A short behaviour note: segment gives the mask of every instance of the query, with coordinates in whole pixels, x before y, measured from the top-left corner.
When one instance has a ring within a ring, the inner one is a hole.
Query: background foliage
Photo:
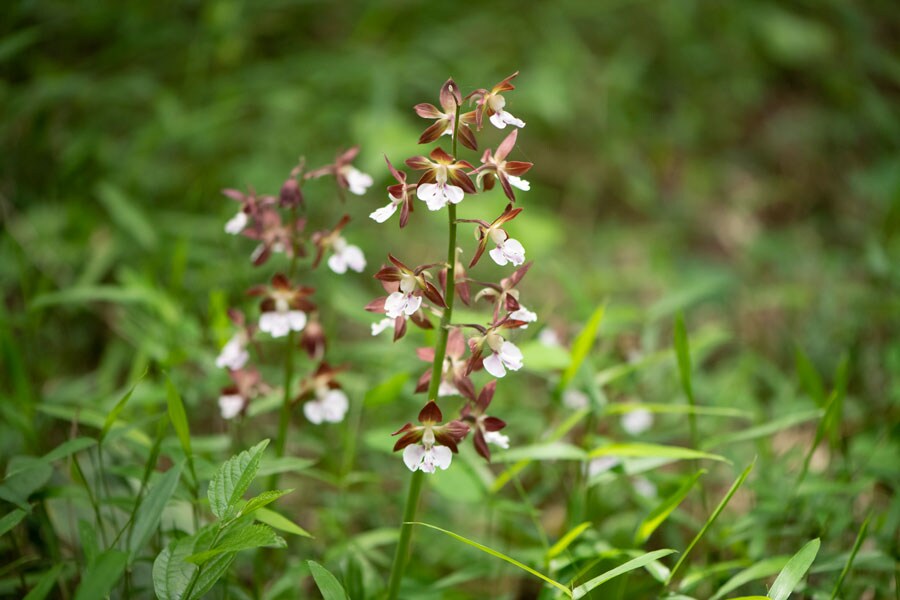
[[[717,566],[689,594],[707,598],[738,570],[773,556],[792,555],[813,537],[823,540],[806,593],[829,595],[866,514],[873,514],[866,541],[844,585],[844,598],[896,595],[898,453],[900,266],[900,12],[893,2],[588,2],[517,3],[219,1],[181,3],[13,2],[0,20],[0,139],[6,151],[0,165],[1,377],[0,465],[10,474],[18,456],[42,456],[81,429],[94,436],[109,410],[149,367],[122,416],[121,433],[109,449],[114,497],[127,495],[127,478],[139,478],[166,394],[161,369],[167,370],[185,399],[202,481],[224,459],[272,434],[275,415],[267,410],[230,430],[218,417],[214,400],[225,379],[212,360],[230,333],[223,311],[270,274],[250,269],[247,244],[221,232],[234,207],[218,190],[249,185],[273,194],[301,153],[313,165],[328,163],[338,148],[362,145],[360,168],[377,176],[371,193],[342,207],[324,181],[307,187],[314,220],[329,227],[344,208],[354,217],[347,234],[365,251],[373,270],[386,254],[440,256],[445,243],[441,219],[417,210],[418,236],[374,224],[366,215],[386,202],[380,187],[390,182],[381,153],[397,161],[416,152],[420,125],[409,107],[435,101],[439,84],[452,75],[464,90],[491,85],[518,68],[515,114],[528,122],[519,151],[536,164],[515,230],[535,264],[523,285],[529,308],[572,340],[600,305],[606,305],[599,336],[571,384],[592,396],[593,410],[566,438],[585,447],[629,439],[613,407],[629,402],[684,405],[672,348],[674,315],[684,312],[692,354],[692,389],[699,404],[746,411],[747,419],[699,416],[699,446],[733,462],[703,464],[711,472],[645,546],[683,550],[739,472],[757,456],[751,477],[687,560],[690,573]],[[395,346],[369,336],[364,305],[379,289],[368,276],[337,278],[321,270],[311,275],[335,338],[330,360],[353,365],[345,383],[357,409],[347,424],[323,431],[298,420],[289,453],[317,463],[289,478],[298,491],[280,501],[279,508],[316,537],[292,539],[282,563],[291,598],[310,558],[333,568],[349,590],[375,589],[389,554],[408,474],[397,456],[388,456],[388,432],[411,418],[420,401],[410,392],[424,364],[414,360],[415,335]],[[495,495],[488,491],[493,476],[466,452],[456,468],[433,478],[421,518],[541,567],[542,543],[552,543],[583,520],[593,524],[568,552],[631,547],[635,525],[697,469],[688,463],[630,462],[588,482],[575,462],[540,461]],[[31,498],[40,509],[0,542],[5,562],[26,559],[3,571],[0,593],[16,597],[22,571],[31,582],[57,562],[74,587],[81,538],[69,511],[86,509],[66,465],[59,462]],[[536,597],[538,581],[461,544],[420,529],[409,597]],[[535,443],[571,415],[556,392],[569,356],[526,341],[526,376],[501,383],[494,405],[508,422],[514,446]],[[691,445],[686,416],[663,413],[639,441]],[[657,594],[660,585],[644,572],[609,583],[627,597]],[[252,559],[241,559],[228,584],[236,590],[253,580]],[[817,433],[824,437],[800,486],[798,474]],[[778,570],[736,591],[764,594]],[[177,461],[180,450],[174,434],[163,443],[163,456]],[[820,419],[834,397],[842,400],[830,419]]]

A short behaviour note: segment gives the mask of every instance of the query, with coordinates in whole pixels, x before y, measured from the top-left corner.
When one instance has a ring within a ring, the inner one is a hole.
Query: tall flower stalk
[[[458,220],[456,206],[466,195],[479,193],[470,177],[475,175],[482,192],[492,189],[496,178],[511,202],[516,201],[511,188],[529,189],[528,183],[518,177],[531,167],[530,163],[504,160],[516,143],[516,132],[508,136],[493,154],[489,149],[482,156],[482,166],[477,168],[458,157],[458,140],[473,151],[478,149],[474,130],[480,130],[485,116],[499,129],[511,124],[521,128],[525,123],[515,118],[496,118],[506,104],[500,93],[514,89],[510,81],[514,74],[490,90],[478,89],[466,98],[476,104],[475,110],[461,113],[463,99],[452,78],[440,88],[440,110],[427,103],[414,107],[419,116],[436,121],[421,135],[419,143],[433,142],[445,135],[451,135],[452,155],[437,147],[427,156],[410,157],[405,165],[424,172],[416,184],[407,184],[406,174],[395,169],[388,159],[388,166],[398,183],[387,188],[391,203],[369,215],[378,222],[385,222],[401,207],[400,228],[407,226],[415,195],[433,212],[447,207],[448,238],[446,260],[442,265],[428,264],[412,269],[390,255],[391,266],[384,267],[375,275],[390,294],[367,305],[367,310],[386,313],[385,319],[373,325],[373,336],[393,324],[395,342],[405,334],[408,319],[420,327],[431,328],[426,311],[441,314],[434,349],[420,349],[421,359],[432,355],[430,372],[424,374],[416,391],[426,392],[426,403],[418,415],[419,426],[408,423],[394,434],[401,436],[393,449],[403,451],[403,459],[412,474],[388,587],[388,599],[397,599],[411,544],[411,534],[426,473],[448,468],[459,444],[473,428],[476,450],[489,461],[488,442],[507,447],[508,437],[498,433],[506,424],[501,420],[484,414],[494,394],[496,382],[489,383],[477,397],[469,374],[483,369],[495,377],[504,377],[506,369],[517,370],[522,366],[521,352],[501,335],[502,330],[526,327],[531,318],[522,321],[520,314],[533,315],[518,303],[518,291],[506,292],[527,272],[527,264],[511,284],[487,284],[481,297],[494,303],[493,318],[486,326],[475,324],[465,326],[477,331],[466,343],[461,327],[453,323],[453,309],[457,293],[467,305],[471,300],[469,279],[458,261],[457,230],[460,223],[477,222],[478,247],[470,267],[474,266],[487,244],[493,242],[498,247],[489,253],[498,265],[513,264],[519,267],[524,261],[524,248],[500,227],[522,210],[509,207],[494,222]],[[437,399],[447,395],[462,395],[466,400],[458,418],[445,423]],[[431,283],[429,269],[440,266],[441,291]],[[454,350],[448,355],[448,342],[453,334]],[[461,360],[467,346],[471,352],[468,360]],[[424,305],[423,298],[434,306]]]

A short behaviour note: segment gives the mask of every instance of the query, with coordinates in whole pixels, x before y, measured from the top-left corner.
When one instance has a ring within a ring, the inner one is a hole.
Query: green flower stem
[[[431,378],[427,394],[427,400],[436,400],[442,374],[447,342],[454,304],[457,226],[456,205],[451,203],[448,206],[448,226],[449,230],[448,241],[446,289],[445,298],[446,307],[443,312],[437,338]],[[388,592],[388,600],[397,600],[411,542],[412,522],[416,520],[416,513],[425,473],[417,469],[412,475],[397,547],[392,567]],[[457,105],[454,123],[453,144],[453,158],[457,157],[457,143],[459,123],[459,106]]]

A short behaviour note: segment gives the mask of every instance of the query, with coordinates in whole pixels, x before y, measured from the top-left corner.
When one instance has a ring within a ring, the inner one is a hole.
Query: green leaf
[[[433,525],[421,522],[409,522],[404,524],[423,526],[443,533],[449,536],[475,548],[487,554],[500,559],[521,569],[543,580],[561,591],[568,597],[572,598],[572,591],[567,587],[561,583],[500,552],[452,532]]]
[[[30,507],[27,499],[34,493],[42,488],[51,478],[53,470],[50,464],[41,458],[26,456],[19,456],[12,459],[7,468],[7,475],[0,486],[0,498],[17,505],[24,510],[30,513]]]
[[[107,596],[121,576],[127,562],[127,554],[118,550],[110,549],[99,555],[93,565],[89,567],[82,577],[81,582],[75,594],[75,600],[93,600]]]
[[[155,592],[159,600],[190,600],[183,597],[190,580],[198,566],[184,560],[187,556],[207,549],[215,536],[215,526],[208,526],[196,534],[173,541],[159,554],[153,564],[152,575]],[[232,553],[219,555],[206,563],[191,594],[191,598],[201,598],[227,570],[237,554]]]
[[[674,343],[680,378],[683,390],[691,406],[695,404],[692,386],[691,375],[691,369],[692,371],[689,343],[684,322],[683,315],[679,313],[676,318],[674,330]]]
[[[799,584],[814,561],[820,547],[820,540],[816,538],[803,546],[788,562],[778,576],[769,591],[768,597],[772,600],[787,600],[795,588]]]
[[[100,553],[100,549],[97,537],[97,529],[95,524],[84,519],[79,519],[78,523],[79,541],[83,552],[85,556],[86,564],[91,565],[95,562]]]
[[[696,405],[692,406],[684,404],[661,404],[649,403],[629,402],[627,403],[616,403],[607,405],[604,410],[606,414],[614,415],[630,413],[634,411],[643,410],[656,414],[694,414],[699,416],[726,417],[746,419],[752,419],[752,414],[747,411],[726,407]]]
[[[644,443],[623,443],[621,444],[611,444],[597,448],[589,452],[588,458],[592,459],[604,456],[631,457],[644,457],[665,458],[677,460],[696,459],[707,459],[731,464],[725,457],[682,447]]]
[[[180,395],[168,375],[166,376],[167,394],[167,402],[169,418],[175,430],[186,457],[191,461],[192,455],[190,433],[188,421],[183,402]]]
[[[21,522],[27,513],[26,511],[18,508],[0,518],[0,536],[5,534]]]
[[[557,556],[567,549],[581,534],[591,526],[591,522],[583,522],[572,529],[559,539],[546,553],[546,559],[549,560]]]
[[[70,456],[70,455],[91,447],[97,444],[97,441],[92,438],[86,437],[77,437],[69,440],[61,444],[43,456],[42,459],[48,463]]]
[[[61,571],[64,565],[58,564],[47,571],[41,576],[38,582],[22,600],[44,600],[51,591],[55,585]]]
[[[364,398],[364,406],[372,408],[393,402],[400,396],[403,387],[410,377],[409,372],[400,372],[381,382],[367,391]]]
[[[225,518],[233,513],[237,504],[256,476],[258,471],[263,452],[269,443],[268,438],[249,449],[227,460],[219,469],[209,484],[208,495],[211,510],[218,518]]]
[[[635,545],[642,545],[652,534],[668,517],[684,499],[701,476],[707,472],[704,470],[699,470],[692,477],[688,479],[671,495],[660,503],[639,525],[634,539]]]
[[[761,425],[744,429],[735,433],[730,433],[714,437],[701,444],[706,450],[716,447],[770,436],[778,432],[808,421],[817,419],[822,416],[822,410],[816,410],[793,413]]]
[[[571,351],[571,360],[561,377],[557,388],[560,392],[566,389],[574,378],[588,354],[593,347],[605,312],[605,306],[600,306],[594,312],[584,327],[576,337],[572,344]]]
[[[284,456],[275,458],[266,458],[261,463],[257,476],[262,477],[275,474],[300,472],[305,470],[316,463],[315,460],[293,457]]]
[[[131,397],[137,385],[135,383],[129,390],[116,404],[107,416],[103,424],[99,438],[100,443],[102,443],[108,433],[117,420],[119,415]]]
[[[313,536],[303,529],[282,515],[272,510],[265,508],[260,508],[255,511],[253,516],[258,521],[266,524],[281,531],[295,535],[312,538]]]
[[[804,390],[819,407],[824,407],[826,400],[826,394],[824,385],[821,376],[803,349],[798,346],[796,350],[796,364],[797,372],[802,386]]]
[[[178,485],[182,469],[182,464],[176,464],[163,474],[141,503],[139,512],[135,517],[134,525],[129,539],[133,541],[129,549],[129,564],[133,562],[146,545],[158,527],[165,507]]]
[[[157,240],[156,231],[153,224],[139,208],[137,203],[120,188],[107,180],[97,184],[96,191],[97,198],[107,211],[110,217],[123,231],[127,235],[129,240],[136,242],[145,250],[152,250],[156,245]]]
[[[286,490],[276,490],[266,491],[248,501],[241,509],[239,513],[240,516],[248,515],[261,508],[273,502],[282,496],[292,492],[294,489],[288,489]]]
[[[234,527],[211,548],[205,551],[189,555],[184,560],[195,564],[202,565],[215,556],[225,553],[234,553],[245,550],[261,547],[271,547],[282,548],[287,546],[286,541],[275,533],[269,526],[258,524],[253,524]]]
[[[753,462],[740,474],[698,533],[692,540],[673,568],[666,583],[667,586],[673,580],[674,576],[692,549],[712,525],[733,496],[743,483],[754,467],[756,460],[754,457]]]
[[[868,514],[859,531],[847,561],[844,566],[836,583],[831,596],[831,600],[835,600],[839,593],[844,580],[851,568],[857,554],[865,538],[871,514]]]
[[[790,557],[786,556],[776,556],[767,558],[737,573],[726,582],[709,600],[719,600],[729,593],[735,590],[749,582],[769,577],[779,572],[787,563]]]
[[[498,463],[525,460],[531,461],[556,460],[584,460],[588,458],[584,450],[568,443],[559,442],[548,443],[520,446],[508,451],[498,453],[492,458],[492,462]]]
[[[348,597],[342,586],[335,576],[324,567],[314,561],[310,560],[307,563],[314,580],[323,597],[323,600],[347,600]]]
[[[600,575],[577,587],[573,591],[572,595],[573,599],[578,599],[583,597],[592,590],[614,578],[631,571],[645,566],[650,563],[655,561],[662,557],[675,553],[675,550],[667,549],[662,549],[644,554]]]

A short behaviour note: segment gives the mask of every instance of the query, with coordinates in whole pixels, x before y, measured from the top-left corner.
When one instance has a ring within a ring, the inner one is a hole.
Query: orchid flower
[[[403,448],[403,461],[411,471],[420,470],[427,473],[434,473],[438,467],[445,471],[450,465],[453,453],[458,453],[458,444],[469,431],[469,427],[461,421],[454,420],[442,425],[440,424],[443,419],[442,413],[434,401],[429,401],[418,415],[419,426],[408,423],[392,435],[403,434],[393,447],[394,452]]]
[[[485,191],[493,189],[495,178],[499,180],[502,188],[507,197],[511,202],[515,202],[514,187],[524,191],[530,190],[530,183],[518,176],[525,174],[534,164],[530,162],[518,161],[507,161],[506,158],[514,147],[517,139],[518,130],[513,130],[501,143],[493,155],[490,149],[486,149],[481,159],[482,165],[476,169],[477,176],[476,180],[479,186]]]
[[[527,263],[513,272],[510,276],[502,279],[499,284],[485,283],[483,288],[475,297],[475,301],[486,300],[494,304],[494,321],[499,322],[501,313],[506,312],[512,320],[522,322],[521,328],[527,327],[527,323],[536,321],[536,314],[524,308],[524,312],[519,313],[523,308],[519,301],[520,294],[516,287],[531,267],[532,263]]]
[[[372,212],[369,216],[378,223],[385,223],[400,207],[400,227],[404,228],[408,221],[410,213],[414,210],[413,198],[416,192],[417,184],[406,184],[406,173],[396,169],[385,155],[385,160],[397,183],[387,187],[390,203]]]
[[[259,329],[275,337],[284,337],[291,331],[302,331],[307,322],[307,313],[316,306],[305,298],[314,292],[313,288],[302,286],[296,288],[292,287],[286,277],[279,273],[273,277],[271,287],[259,286],[249,289],[248,294],[265,296],[260,305],[261,313],[259,321]]]
[[[426,119],[432,119],[436,122],[430,126],[423,132],[418,141],[419,144],[433,142],[443,135],[452,135],[457,111],[463,100],[458,88],[452,79],[448,79],[441,88],[439,98],[442,111],[438,110],[434,105],[427,103],[419,103],[413,108],[419,116]],[[460,115],[459,137],[464,146],[477,151],[477,141],[469,125],[475,123],[476,117],[474,110]]]
[[[461,415],[462,420],[468,423],[475,431],[473,438],[476,451],[489,462],[491,455],[488,445],[492,443],[505,449],[509,447],[509,437],[498,432],[507,425],[504,421],[496,417],[485,415],[496,389],[496,380],[492,380],[483,388],[473,406],[467,404],[463,409]]]
[[[275,201],[273,197],[270,202],[263,204],[257,212],[252,225],[242,231],[242,235],[260,242],[251,255],[251,259],[254,265],[258,266],[266,262],[272,253],[283,253],[289,257],[304,256],[305,252],[297,234],[305,228],[305,220],[301,218],[294,220],[293,225],[283,223],[280,213],[273,207]]]
[[[233,384],[222,389],[218,401],[220,412],[223,419],[229,420],[245,412],[252,399],[270,390],[269,386],[262,381],[260,373],[254,369],[239,369],[228,372]]]
[[[441,374],[441,380],[438,390],[438,397],[460,395],[474,401],[476,396],[474,386],[467,373],[467,365],[464,359],[466,348],[465,337],[459,327],[450,329],[447,340],[446,352]],[[415,393],[421,393],[427,391],[432,377],[432,368],[428,368],[418,381]],[[429,363],[434,363],[434,347],[426,347],[417,349],[417,355],[419,359]]]
[[[341,422],[344,418],[349,407],[349,401],[336,379],[337,374],[345,369],[338,367],[333,367],[323,361],[312,375],[301,382],[298,392],[297,401],[303,401],[303,413],[309,421],[318,425],[324,422],[333,423]]]
[[[348,244],[345,238],[339,234],[350,220],[349,215],[344,215],[334,229],[315,232],[311,239],[317,249],[317,253],[313,263],[313,268],[318,266],[326,250],[331,250],[332,254],[327,261],[329,268],[337,274],[344,274],[349,269],[360,273],[365,269],[366,261],[361,249],[357,246]]]
[[[418,198],[426,203],[429,209],[433,211],[439,210],[450,203],[457,204],[463,200],[465,194],[476,194],[476,188],[464,169],[474,169],[471,164],[463,160],[456,160],[440,148],[435,148],[429,155],[432,160],[423,156],[418,156],[407,159],[406,164],[412,169],[425,171],[417,183],[416,193]]]
[[[517,71],[497,84],[489,91],[485,89],[479,89],[469,94],[466,99],[474,100],[477,106],[476,113],[476,123],[479,130],[483,127],[483,118],[486,113],[492,124],[499,129],[503,129],[509,124],[522,129],[526,123],[505,110],[506,100],[500,92],[511,91],[516,88],[511,82],[519,73]]]
[[[246,348],[252,334],[252,328],[246,325],[243,313],[233,309],[229,311],[229,316],[238,328],[238,330],[223,347],[216,359],[215,363],[217,368],[225,368],[232,371],[241,369],[245,366],[249,359],[249,354]]]
[[[359,147],[355,146],[337,156],[334,163],[321,167],[306,174],[305,179],[317,178],[327,175],[335,176],[339,188],[346,189],[356,195],[363,195],[373,183],[373,178],[369,175],[352,166],[352,162],[359,153]]]
[[[514,239],[510,238],[506,230],[502,226],[516,217],[523,209],[519,207],[512,209],[512,204],[508,204],[503,213],[490,223],[480,219],[459,219],[458,222],[474,223],[478,225],[475,232],[476,239],[478,239],[478,245],[469,266],[470,269],[478,262],[487,246],[488,242],[492,242],[497,246],[488,253],[496,263],[502,266],[511,262],[515,266],[521,265],[524,261],[525,250],[521,243]]]
[[[425,270],[435,265],[424,265],[411,269],[390,254],[389,259],[394,266],[383,267],[374,277],[384,283],[397,284],[397,289],[392,291],[384,300],[383,308],[387,317],[396,318],[402,315],[411,316],[417,312],[422,305],[422,296],[426,297],[432,302],[442,308],[447,306],[440,292],[427,278],[432,276]]]

